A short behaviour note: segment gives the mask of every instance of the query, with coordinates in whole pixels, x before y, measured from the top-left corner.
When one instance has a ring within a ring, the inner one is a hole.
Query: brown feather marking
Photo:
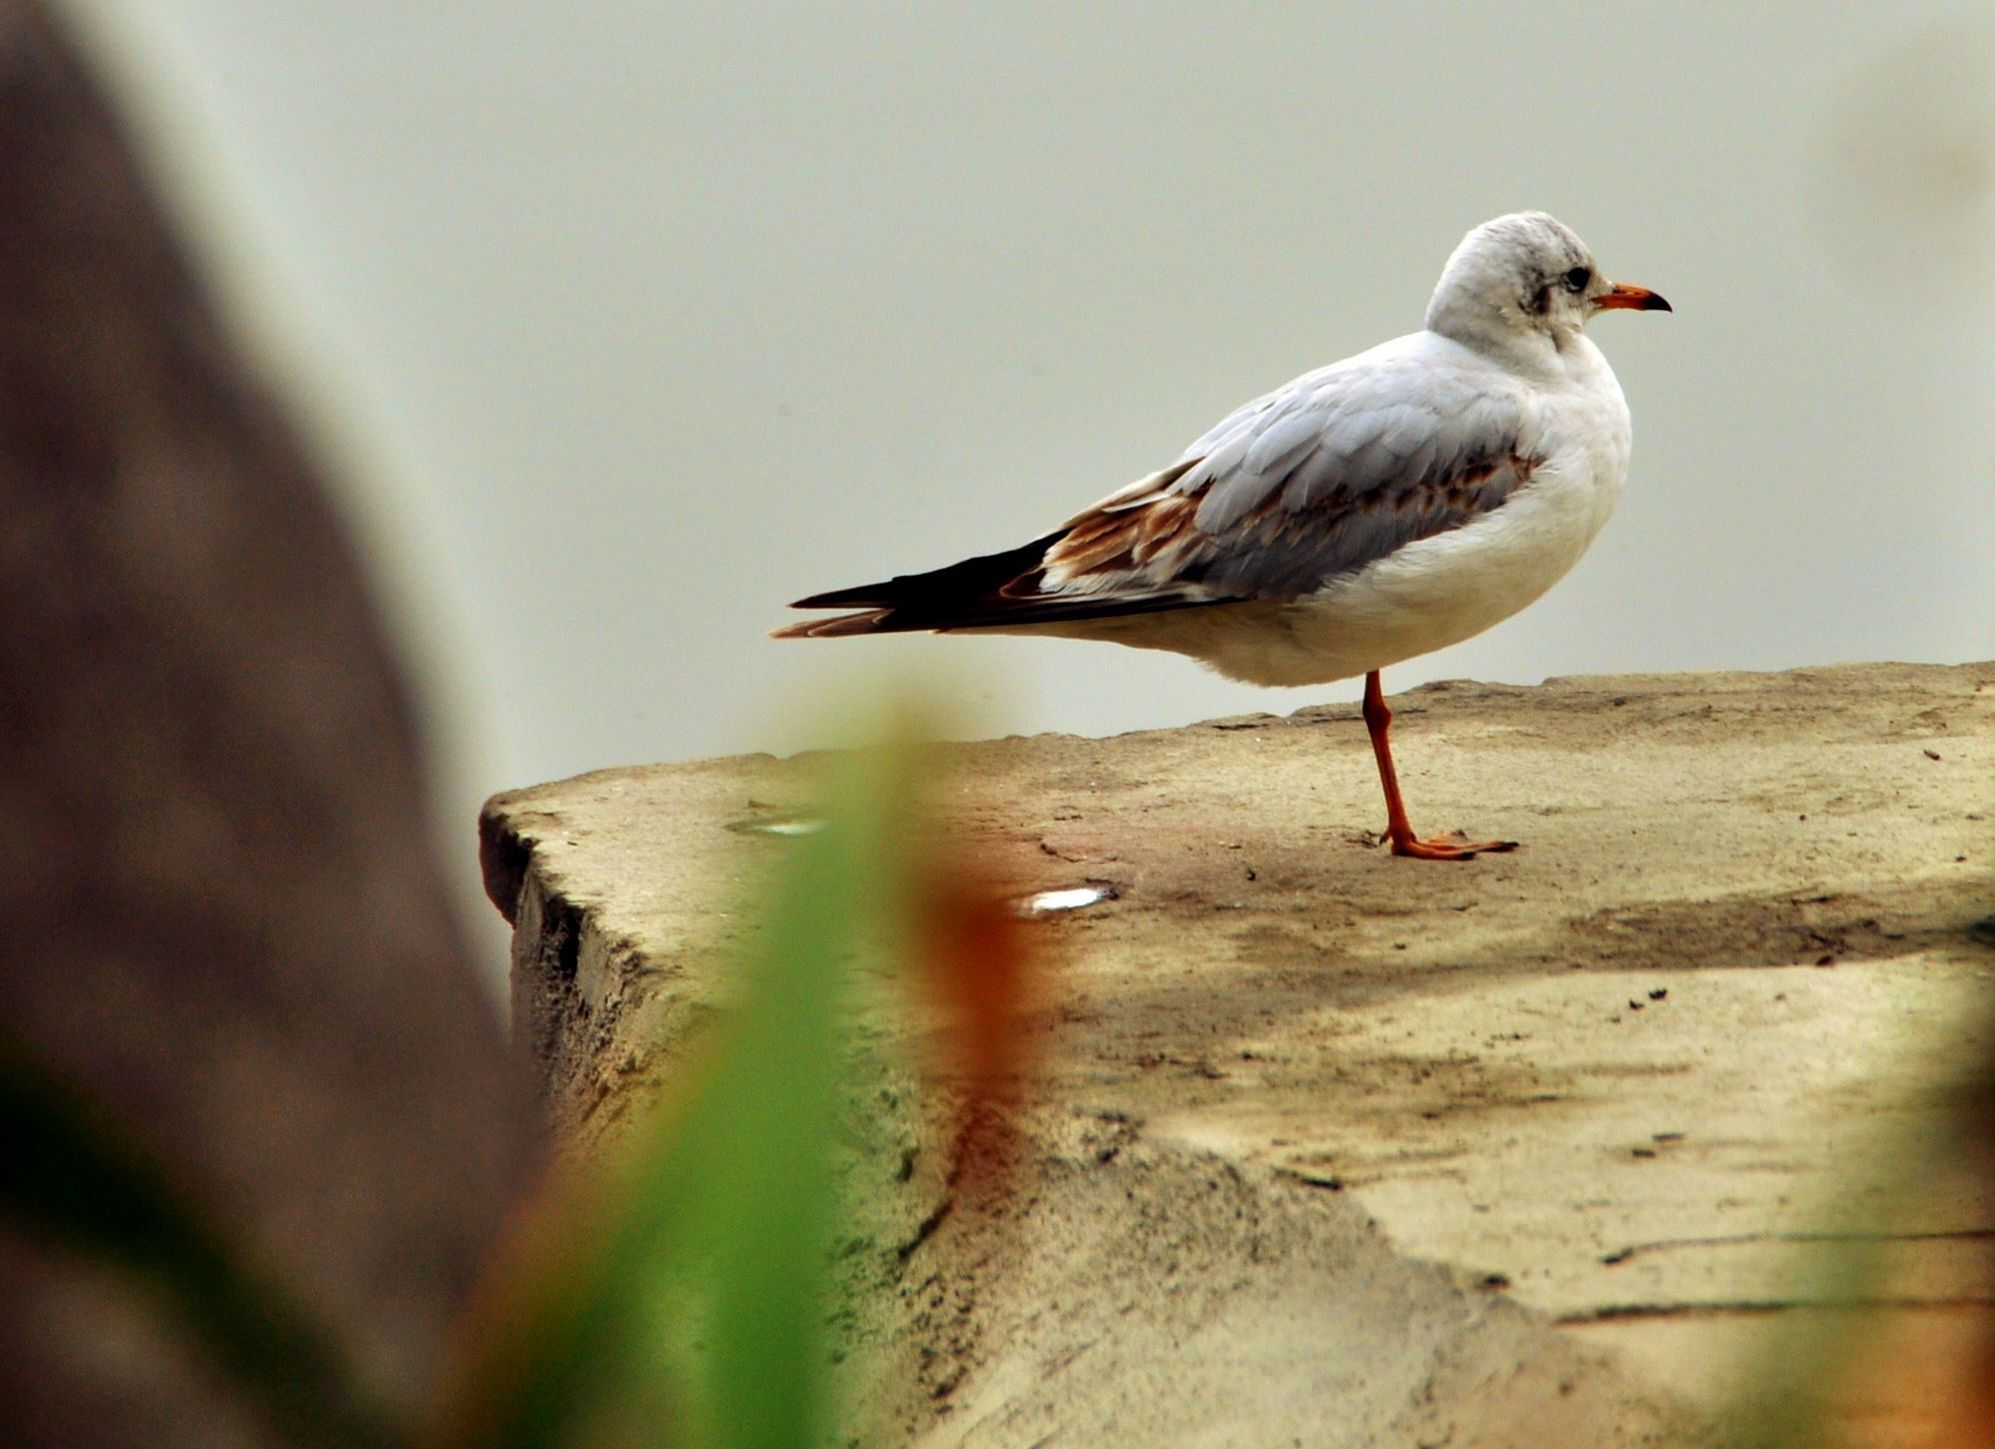
[[[1106,544],[1111,551],[1120,547],[1123,536],[1132,526],[1127,515],[1104,516],[1098,515],[1089,518],[1069,531],[1049,552],[1082,556]]]
[[[1113,513],[1094,512],[1078,519],[1069,533],[1046,553],[1045,571],[1065,581],[1089,574],[1124,572],[1142,568],[1184,534],[1191,531],[1200,499],[1193,495],[1170,494],[1138,507],[1125,507]]]
[[[1187,535],[1199,535],[1195,527],[1195,517],[1202,499],[1194,495],[1174,495],[1142,511],[1131,549],[1131,558],[1137,566],[1146,565],[1167,550],[1188,541]]]
[[[1074,519],[1067,534],[1047,551],[1043,567],[1005,590],[1010,595],[1018,584],[1038,589],[1049,577],[1055,587],[1092,575],[1113,575],[1153,567],[1166,578],[1185,569],[1212,537],[1197,527],[1196,518],[1204,493],[1164,494],[1140,502],[1124,501],[1111,512],[1099,507]],[[1300,543],[1323,524],[1323,515],[1353,512],[1370,517],[1385,512],[1401,517],[1433,517],[1474,512],[1483,487],[1505,467],[1516,476],[1511,491],[1529,481],[1541,461],[1512,452],[1501,461],[1479,462],[1450,478],[1430,480],[1425,486],[1373,489],[1354,498],[1332,499],[1305,509],[1288,509],[1285,489],[1273,489],[1226,531],[1237,539]]]

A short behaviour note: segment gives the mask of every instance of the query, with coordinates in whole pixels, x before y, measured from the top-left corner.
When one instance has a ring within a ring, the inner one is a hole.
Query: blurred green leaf
[[[792,838],[759,919],[763,923],[730,1016],[674,1083],[676,1095],[631,1136],[623,1154],[540,1214],[478,1316],[474,1348],[442,1413],[440,1444],[522,1446],[608,1441],[657,1442],[668,1337],[658,1324],[704,1329],[689,1393],[673,1393],[673,1438],[730,1449],[789,1449],[822,1441],[829,1428],[826,1323],[830,1239],[838,1214],[830,1156],[842,1097],[843,1037],[850,959],[862,941],[906,911],[914,774],[912,749],[896,745],[842,756],[821,831]]]

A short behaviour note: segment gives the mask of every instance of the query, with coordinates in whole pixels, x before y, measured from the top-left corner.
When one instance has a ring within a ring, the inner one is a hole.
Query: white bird
[[[1295,687],[1366,675],[1364,710],[1389,814],[1385,837],[1395,855],[1451,860],[1514,847],[1515,841],[1417,838],[1409,825],[1392,763],[1380,669],[1474,636],[1535,600],[1573,566],[1604,524],[1622,490],[1630,458],[1631,420],[1619,381],[1582,327],[1605,309],[1672,310],[1659,294],[1602,278],[1585,243],[1549,214],[1524,211],[1473,228],[1447,260],[1421,330],[1304,375],[1233,412],[1165,468],[1129,485],[1024,546],[884,583],[812,595],[792,607],[857,611],[776,630],[777,637],[834,637],[888,632],[973,630],[1097,639],[1188,654],[1234,680]]]

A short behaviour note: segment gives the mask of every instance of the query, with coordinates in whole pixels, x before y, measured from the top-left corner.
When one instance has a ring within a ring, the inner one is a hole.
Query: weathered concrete
[[[1896,1303],[1899,1332],[1970,1322],[1989,1300],[1987,1186],[1920,1157],[1950,1087],[1985,1063],[1994,882],[1995,668],[1874,665],[1794,672],[1556,680],[1536,689],[1440,684],[1399,700],[1395,738],[1416,827],[1521,837],[1524,850],[1456,866],[1397,861],[1363,844],[1380,811],[1362,727],[1346,706],[1111,739],[1009,738],[954,750],[953,817],[1020,891],[1106,880],[1118,898],[1040,926],[1057,959],[1040,1016],[1042,1085],[1023,1123],[1028,1189],[1006,1211],[958,1211],[919,1245],[876,1243],[883,1316],[860,1331],[901,1356],[904,1378],[858,1410],[862,1432],[975,1444],[1081,1443],[1601,1444],[1690,1442],[1746,1364],[1761,1361],[1793,1323],[1858,1298]],[[808,806],[810,762],[759,757],[607,772],[496,798],[485,819],[488,880],[516,922],[516,1004],[549,1070],[550,1101],[581,1141],[602,1131],[725,989],[723,962],[753,924],[732,913],[741,880],[783,842],[725,826]],[[919,1223],[943,1200],[938,1173],[916,1171],[893,1218]],[[1886,1384],[1853,1409],[1917,1426],[1919,1403]],[[1859,1283],[1840,1255],[1851,1242],[1881,1241],[1889,1260]],[[873,1124],[882,1141],[920,1135],[911,1120]]]

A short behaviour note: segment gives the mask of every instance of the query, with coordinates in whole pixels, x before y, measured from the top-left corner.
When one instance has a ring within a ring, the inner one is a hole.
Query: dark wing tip
[[[1043,569],[1048,552],[1071,531],[1065,526],[1016,549],[970,559],[923,574],[900,576],[886,582],[817,594],[798,601],[791,607],[855,610],[840,616],[791,625],[771,632],[774,638],[820,638],[889,633],[1002,628],[1068,622],[1123,615],[1166,611],[1233,601],[1221,596],[1171,586],[1139,594],[1102,593],[1048,594],[1042,591]]]
[[[898,576],[886,581],[818,593],[793,602],[792,608],[857,610],[863,613],[791,626],[776,637],[830,637],[847,634],[947,628],[965,618],[979,615],[1010,586],[1037,568],[1049,546],[1063,534],[1060,530],[1008,551],[968,559],[925,573]]]
[[[894,592],[897,580],[822,592],[794,601],[788,607],[795,609],[848,609],[887,606]]]

